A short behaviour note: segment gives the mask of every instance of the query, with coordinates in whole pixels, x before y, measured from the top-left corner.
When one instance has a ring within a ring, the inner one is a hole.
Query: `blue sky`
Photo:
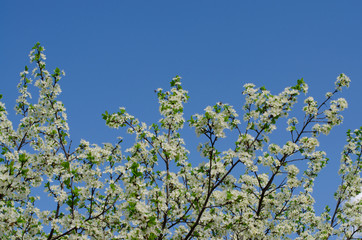
[[[212,105],[219,101],[232,104],[242,114],[242,86],[249,82],[265,87],[275,93],[282,91],[285,87],[295,84],[297,79],[302,78],[310,85],[309,95],[321,100],[326,92],[333,89],[336,76],[343,72],[352,79],[351,87],[338,96],[347,98],[349,105],[343,126],[337,126],[330,135],[321,138],[321,149],[326,151],[331,161],[316,183],[315,196],[317,200],[333,205],[333,193],[336,187],[340,153],[344,144],[345,130],[359,128],[362,124],[361,97],[362,79],[362,0],[339,1],[288,1],[284,0],[272,1],[210,1],[126,1],[120,0],[90,1],[11,1],[5,0],[0,2],[0,90],[12,118],[17,91],[16,86],[19,80],[19,72],[29,63],[28,54],[33,45],[38,42],[45,46],[48,70],[58,67],[65,70],[67,76],[60,82],[63,91],[61,98],[67,109],[72,139],[76,144],[82,138],[94,143],[115,142],[115,137],[125,132],[108,129],[101,115],[106,110],[113,112],[123,105],[129,113],[150,124],[159,120],[157,100],[154,90],[159,87],[167,89],[172,76],[179,75],[183,76],[183,87],[189,91],[190,101],[185,107],[185,117],[202,112],[207,105]],[[191,143],[190,150],[195,152],[197,138],[190,131],[185,130],[186,143]]]

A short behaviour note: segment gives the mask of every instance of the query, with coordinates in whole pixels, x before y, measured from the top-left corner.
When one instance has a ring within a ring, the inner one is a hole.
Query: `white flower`
[[[335,84],[336,89],[339,91],[343,88],[341,87],[349,87],[349,85],[351,81],[344,73],[343,73],[338,76],[336,81]]]

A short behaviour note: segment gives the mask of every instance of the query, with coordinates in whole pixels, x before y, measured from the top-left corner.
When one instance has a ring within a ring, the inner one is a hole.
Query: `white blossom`
[[[184,127],[184,104],[188,99],[188,92],[182,88],[181,77],[177,76],[170,83],[172,89],[164,91],[161,87],[156,90],[161,118],[159,122],[152,124],[142,122],[130,114],[122,107],[115,113],[104,112],[103,117],[109,128],[126,128],[128,133],[135,136],[134,142],[122,143],[123,137],[117,137],[117,143],[93,144],[83,139],[71,145],[66,109],[58,97],[61,92],[59,83],[65,75],[64,71],[57,68],[53,71],[46,70],[44,48],[37,43],[29,55],[31,62],[35,66],[29,75],[28,66],[21,72],[15,109],[20,119],[15,130],[4,103],[0,101],[0,142],[2,150],[0,161],[0,239],[7,239],[290,239],[326,239],[330,237],[352,238],[361,236],[362,217],[361,206],[361,149],[362,129],[347,132],[347,142],[341,155],[340,169],[341,183],[335,194],[336,204],[332,211],[328,205],[320,215],[315,212],[312,194],[315,178],[328,162],[327,153],[318,150],[320,133],[328,134],[334,126],[343,122],[341,112],[349,106],[344,98],[330,99],[334,94],[350,84],[349,78],[342,74],[337,78],[335,92],[326,94],[327,101],[320,106],[312,97],[306,97],[304,109],[306,115],[304,121],[293,117],[287,119],[289,139],[275,139],[271,135],[277,128],[279,119],[288,116],[301,92],[307,93],[308,86],[303,79],[298,80],[295,86],[285,88],[281,93],[274,95],[264,87],[258,88],[253,84],[244,84],[245,99],[243,119],[246,123],[242,123],[236,110],[228,104],[219,102],[205,108],[203,113],[193,115],[188,122],[202,142],[189,149],[200,151],[200,157],[195,159],[186,146],[180,130]],[[31,85],[39,89],[37,101],[32,98]],[[224,137],[236,142],[231,146],[225,146]]]

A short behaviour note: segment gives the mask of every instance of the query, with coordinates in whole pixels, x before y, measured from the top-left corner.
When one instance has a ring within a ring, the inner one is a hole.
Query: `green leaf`
[[[21,169],[22,175],[26,176],[26,175],[29,171],[29,169],[23,169],[22,170]]]
[[[63,165],[64,169],[69,170],[70,168],[70,163],[67,161],[63,162],[61,164],[62,167]]]
[[[9,165],[9,174],[12,175],[14,174],[14,160],[12,160]]]
[[[21,224],[27,222],[21,217],[20,216],[17,220],[17,223]]]
[[[30,195],[29,199],[31,203],[34,203],[35,201],[35,197],[31,196]]]
[[[19,160],[21,163],[25,163],[27,160],[26,156],[24,153],[19,155]]]
[[[232,199],[233,195],[230,191],[227,191],[227,200],[228,200]]]
[[[71,179],[69,178],[67,179],[66,180],[65,178],[64,183],[69,190],[71,188],[70,183]]]

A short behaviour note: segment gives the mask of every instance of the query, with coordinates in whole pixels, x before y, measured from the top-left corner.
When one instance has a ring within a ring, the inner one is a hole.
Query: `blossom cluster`
[[[350,84],[349,78],[342,73],[337,79],[334,91],[326,93],[326,100],[320,104],[310,96],[306,97],[301,111],[304,115],[303,121],[289,115],[301,93],[307,94],[308,87],[302,78],[295,86],[285,88],[281,93],[274,95],[264,87],[257,88],[254,84],[244,84],[243,126],[235,107],[221,102],[205,108],[204,113],[192,115],[187,123],[202,140],[197,149],[200,154],[199,159],[189,152],[179,131],[185,126],[184,105],[188,99],[188,92],[182,88],[181,77],[172,78],[170,91],[156,90],[161,118],[158,123],[148,124],[141,122],[122,107],[115,113],[104,112],[103,118],[109,128],[127,128],[127,133],[135,135],[135,141],[129,148],[122,150],[122,137],[115,144],[105,143],[101,146],[82,140],[72,147],[64,104],[57,99],[61,91],[59,83],[66,73],[57,68],[51,73],[46,70],[44,48],[36,43],[29,56],[34,69],[30,73],[27,66],[20,75],[19,96],[16,101],[15,112],[22,117],[16,129],[12,124],[4,103],[0,101],[0,239],[326,239],[334,237],[352,239],[362,233],[361,160],[362,128],[347,132],[347,143],[342,152],[340,170],[341,182],[335,194],[336,203],[334,207],[325,206],[325,211],[318,215],[314,209],[313,186],[318,174],[328,163],[327,153],[319,150],[319,133],[328,134],[334,126],[341,124],[343,119],[341,112],[347,108],[347,102],[344,98],[333,99],[335,95]],[[273,143],[269,137],[285,117],[289,139]],[[228,143],[229,132],[234,143],[227,149],[222,151],[219,142]],[[31,88],[38,88],[38,101],[34,101]]]

